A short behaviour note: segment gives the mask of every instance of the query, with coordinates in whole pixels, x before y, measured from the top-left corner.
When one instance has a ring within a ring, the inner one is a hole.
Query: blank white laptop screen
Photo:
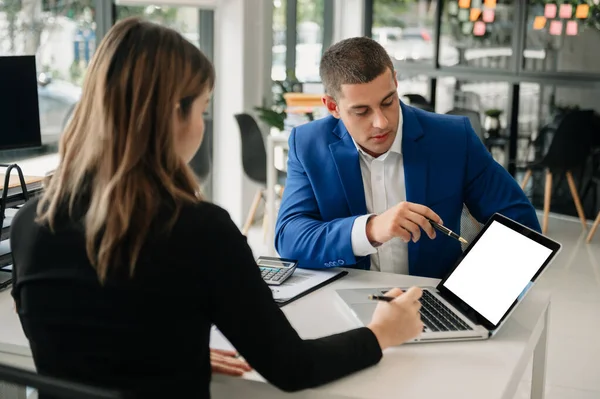
[[[467,254],[443,285],[493,324],[497,324],[513,303],[523,291],[537,272],[552,254],[552,250],[496,221],[492,223]]]

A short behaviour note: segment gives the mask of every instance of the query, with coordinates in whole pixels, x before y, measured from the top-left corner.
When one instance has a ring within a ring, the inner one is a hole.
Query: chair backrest
[[[210,134],[205,134],[202,142],[197,152],[194,156],[190,162],[191,167],[198,177],[202,180],[206,179],[210,172],[212,163],[212,138]],[[205,132],[212,132],[212,120],[205,120]]]
[[[551,169],[570,170],[584,164],[588,160],[592,147],[594,130],[593,119],[594,114],[593,110],[575,110],[564,116],[556,128],[547,152],[541,162],[546,167]]]
[[[434,108],[431,104],[426,98],[419,94],[413,94],[409,93],[407,94],[403,94],[401,97],[408,99],[410,105],[417,108],[422,109],[433,112]]]
[[[475,132],[479,138],[483,141],[485,141],[485,137],[483,128],[481,122],[480,113],[474,110],[462,108],[454,108],[450,110],[445,114],[454,115],[467,116]]]
[[[259,127],[256,121],[251,115],[243,113],[244,114],[236,114],[235,117],[239,126],[241,136],[242,156],[242,162],[244,171],[249,178],[259,183],[266,184],[266,166],[267,159],[264,140]]]
[[[39,394],[53,397],[59,399],[122,399],[126,396],[118,392],[102,389],[38,374],[33,372],[0,364],[0,382],[2,382],[37,389]]]

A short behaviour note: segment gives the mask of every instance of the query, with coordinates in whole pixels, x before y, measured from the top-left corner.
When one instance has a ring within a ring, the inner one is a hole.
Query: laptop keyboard
[[[473,329],[453,313],[450,309],[427,290],[423,290],[421,301],[422,306],[420,312],[424,327],[424,331],[428,330],[432,332],[461,331],[467,331]]]

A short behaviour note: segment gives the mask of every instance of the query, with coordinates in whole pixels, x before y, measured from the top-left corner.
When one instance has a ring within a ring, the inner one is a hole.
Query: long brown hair
[[[135,18],[129,18],[115,24],[100,44],[89,66],[83,86],[82,97],[74,112],[74,116],[63,135],[59,145],[60,162],[38,205],[38,222],[47,224],[53,231],[59,213],[66,210],[71,217],[83,190],[88,198],[83,216],[87,254],[92,265],[96,268],[100,281],[104,281],[110,267],[127,266],[132,276],[141,249],[147,238],[147,233],[165,198],[175,208],[167,225],[173,225],[183,204],[201,201],[199,185],[193,171],[175,151],[174,124],[176,112],[183,118],[189,117],[193,100],[214,87],[215,75],[211,62],[193,45],[171,29]]]

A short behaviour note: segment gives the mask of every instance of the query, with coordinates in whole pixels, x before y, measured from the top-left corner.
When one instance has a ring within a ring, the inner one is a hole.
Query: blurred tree
[[[297,0],[297,23],[309,21],[319,24],[322,28],[323,24],[324,0]]]
[[[21,51],[26,54],[35,54],[40,46],[41,38],[41,34],[52,22],[56,17],[61,16],[80,22],[86,10],[92,12],[91,23],[93,20],[94,0],[0,0],[0,13],[5,13],[7,24],[7,36],[0,31],[0,40],[4,37],[8,37],[9,43],[8,50],[8,54],[14,54],[17,50],[17,38],[23,41],[23,48]]]
[[[123,5],[117,7],[117,19],[124,19],[128,17],[136,16],[145,18],[154,22],[174,28],[176,28],[178,8],[174,7],[165,7],[152,5],[144,6],[121,6]]]

